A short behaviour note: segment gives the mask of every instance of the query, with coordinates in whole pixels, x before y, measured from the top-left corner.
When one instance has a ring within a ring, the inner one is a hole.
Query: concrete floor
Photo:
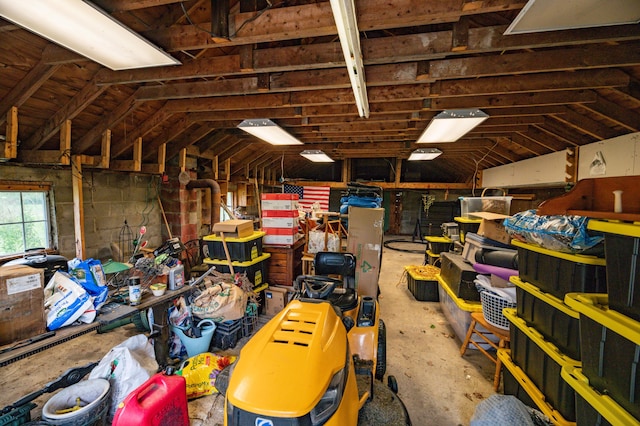
[[[405,265],[421,265],[424,260],[424,244],[393,244],[398,248],[417,250],[421,253],[408,253],[384,248],[379,284],[381,289],[380,303],[382,315],[387,327],[387,374],[395,375],[399,386],[399,394],[408,410],[414,426],[440,425],[468,425],[478,403],[494,393],[492,384],[495,365],[476,350],[468,350],[463,358],[459,353],[461,342],[443,315],[438,302],[421,302],[416,300],[408,290],[404,270]],[[0,408],[8,405],[31,392],[41,389],[46,383],[55,379],[67,369],[101,359],[111,348],[137,332],[132,324],[104,334],[87,334],[0,368]],[[188,402],[191,426],[213,426],[222,425],[223,398],[217,394]],[[33,401],[39,406],[32,410],[32,417],[37,417],[42,407],[51,395],[46,394]],[[242,340],[238,346],[224,353],[237,355],[242,345]],[[260,317],[262,324],[267,318]]]

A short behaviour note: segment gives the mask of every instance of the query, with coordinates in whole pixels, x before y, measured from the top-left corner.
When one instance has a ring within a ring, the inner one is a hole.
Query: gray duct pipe
[[[220,222],[220,207],[221,209],[220,192],[221,192],[219,184],[215,180],[211,179],[198,179],[194,180],[190,180],[186,185],[187,189],[209,188],[211,191],[212,206],[211,211],[211,228],[216,223]]]

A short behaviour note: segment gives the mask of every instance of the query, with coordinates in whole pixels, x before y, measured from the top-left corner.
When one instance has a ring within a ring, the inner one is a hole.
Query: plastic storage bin
[[[462,254],[463,258],[469,263],[474,264],[479,262],[512,269],[517,269],[517,250],[510,246],[483,237],[471,232],[467,234]],[[491,254],[495,252],[499,254],[504,254],[505,259],[500,262],[495,262],[495,260],[499,260],[497,256]],[[492,258],[494,262],[489,262],[484,259],[485,257],[488,259]]]
[[[563,368],[561,373],[564,380],[574,389],[576,397],[576,406],[577,424],[581,426],[640,425],[640,420],[636,419],[607,395],[603,395],[590,386],[587,378],[585,377],[580,368]]]
[[[620,223],[614,223],[591,220],[588,225],[588,229],[603,232],[605,237],[605,256],[607,268],[607,292],[609,296],[609,307],[634,319],[640,321],[640,224]]]
[[[600,293],[606,293],[607,288],[605,259],[592,256],[576,255],[554,251],[534,245],[512,240],[513,245],[518,248],[518,265],[519,275],[522,280],[538,286],[542,291],[547,292],[561,299],[568,293],[573,292]]]
[[[513,197],[509,196],[493,196],[489,197],[459,197],[461,208],[461,217],[466,218],[471,218],[470,214],[476,212],[490,212],[507,215],[510,215],[510,208]]]
[[[548,341],[557,346],[560,351],[575,360],[581,360],[580,351],[579,314],[568,306],[561,300],[550,294],[542,292],[539,288],[529,283],[524,282],[518,277],[511,277],[510,281],[516,286],[517,308],[517,316],[525,321],[529,326],[533,327]]]
[[[482,219],[478,218],[460,217],[454,217],[454,221],[458,223],[459,234],[460,242],[464,244],[466,236],[469,232],[477,233]]]
[[[445,317],[461,342],[464,342],[468,330],[471,323],[471,312],[482,312],[482,308],[480,302],[468,302],[457,297],[455,295],[444,280],[441,275],[435,275],[439,285],[438,289],[440,305]],[[486,333],[496,343],[500,342],[498,338],[479,324],[475,327],[479,332]],[[480,343],[481,347],[488,350],[492,347],[478,337],[476,341]],[[475,345],[469,344],[467,349],[477,349]]]
[[[569,306],[580,313],[580,332],[581,340],[582,372],[588,379],[590,385],[598,391],[606,394],[637,419],[640,420],[640,367],[639,363],[640,349],[640,323],[616,311],[607,308],[607,295],[587,294],[581,294],[575,293],[566,295],[565,301]]]
[[[237,343],[243,336],[243,318],[239,318],[241,319],[215,323],[217,326],[213,335],[212,346],[218,349],[223,350],[235,347]]]
[[[268,261],[271,256],[271,253],[263,253],[263,255],[249,262],[241,262],[233,261],[232,264],[235,273],[246,273],[247,277],[252,284],[257,287],[264,283],[266,279],[268,270]],[[203,262],[210,265],[215,265],[217,271],[224,273],[230,273],[230,268],[228,263],[226,260],[206,258]]]
[[[453,242],[450,238],[443,236],[427,236],[424,237],[428,244],[428,250],[435,254],[439,254],[443,252],[449,251],[453,243]]]
[[[498,356],[503,366],[504,394],[513,395],[529,406],[538,409],[550,419],[554,425],[563,426],[576,426],[576,423],[565,418],[559,410],[555,408],[540,390],[524,372],[520,367],[515,364],[510,355],[510,349],[498,349]]]
[[[418,301],[430,301],[439,302],[438,286],[438,282],[435,277],[435,273],[439,273],[439,268],[432,266],[428,267],[414,266],[404,266],[407,273],[407,284],[409,290]]]
[[[510,336],[511,358],[516,365],[520,367],[535,386],[544,395],[544,399],[559,412],[566,420],[575,421],[576,417],[575,410],[575,392],[561,377],[561,369],[566,366],[574,367],[580,365],[579,361],[574,360],[561,353],[555,346],[545,340],[534,328],[528,326],[523,319],[517,317],[515,309],[505,309],[503,313],[511,323]]]
[[[255,230],[251,236],[242,238],[233,238],[225,237],[225,239],[231,260],[242,262],[251,261],[263,255],[262,242],[265,232]],[[208,251],[207,257],[214,259],[226,259],[222,237],[214,234],[203,237],[203,241],[207,245]]]
[[[468,301],[480,301],[480,295],[476,288],[474,281],[479,272],[474,270],[473,266],[466,262],[462,256],[458,254],[448,252],[444,252],[440,254],[441,266],[441,275],[444,280],[452,291],[455,296]]]

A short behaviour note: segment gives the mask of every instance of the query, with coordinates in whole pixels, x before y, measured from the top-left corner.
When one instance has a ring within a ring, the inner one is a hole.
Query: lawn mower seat
[[[342,278],[343,287],[335,289],[327,298],[333,305],[337,307],[343,312],[345,312],[356,308],[358,304],[358,298],[355,289],[355,274],[356,260],[354,255],[350,253],[334,252],[319,252],[315,254],[314,263],[315,275],[325,276],[338,275]]]

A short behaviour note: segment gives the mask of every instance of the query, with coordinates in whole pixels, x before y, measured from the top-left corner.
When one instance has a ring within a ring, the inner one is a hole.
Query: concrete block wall
[[[96,258],[104,261],[114,257],[111,248],[112,244],[119,245],[126,220],[134,239],[142,224],[147,227],[147,232],[144,237],[148,242],[148,247],[158,247],[164,240],[162,233],[164,226],[157,198],[158,176],[143,175],[84,169],[82,182],[84,202],[85,240],[85,258]],[[30,182],[51,182],[56,234],[53,241],[61,255],[71,259],[75,257],[75,237],[73,215],[72,168],[38,168],[15,166],[3,163],[0,167],[0,180],[12,180]]]

